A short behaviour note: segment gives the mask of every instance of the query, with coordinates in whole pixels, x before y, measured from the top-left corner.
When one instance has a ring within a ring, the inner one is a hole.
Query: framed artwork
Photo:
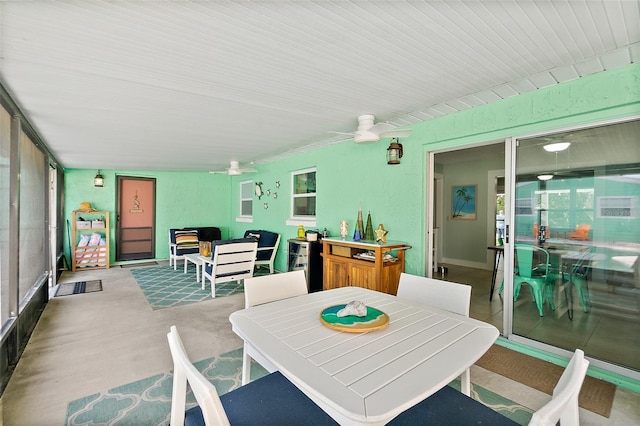
[[[452,188],[452,219],[457,220],[477,220],[477,185],[461,185],[457,186],[455,184]]]

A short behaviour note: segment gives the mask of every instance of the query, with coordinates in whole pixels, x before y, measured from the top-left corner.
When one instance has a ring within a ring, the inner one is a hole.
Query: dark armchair
[[[268,266],[271,274],[274,274],[274,263],[281,236],[276,233],[264,230],[247,230],[244,235],[244,238],[254,238],[258,243],[257,255],[255,265],[257,266],[264,265]]]
[[[175,228],[169,229],[169,267],[173,266],[174,270],[177,270],[177,261],[184,258],[185,254],[199,253],[199,243],[202,241],[210,242],[221,239],[221,230],[217,227],[187,227],[182,229]]]

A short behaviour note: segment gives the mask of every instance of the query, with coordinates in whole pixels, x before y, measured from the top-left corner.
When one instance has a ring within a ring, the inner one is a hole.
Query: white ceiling
[[[189,1],[185,0],[111,1],[0,1],[0,80],[64,167],[146,170],[213,170],[227,167],[230,160],[261,163],[319,148],[345,139],[328,131],[355,131],[359,114],[376,114],[376,121],[385,121],[401,127],[639,61],[640,53],[640,8],[638,0],[450,1],[281,1]]]

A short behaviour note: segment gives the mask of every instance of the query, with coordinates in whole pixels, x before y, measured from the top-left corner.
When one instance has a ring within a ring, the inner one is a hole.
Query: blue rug
[[[170,418],[172,385],[172,372],[165,372],[102,392],[97,393],[69,402],[66,416],[65,425],[118,425],[122,426],[137,425],[153,426],[157,425],[168,426]],[[241,386],[242,349],[238,349],[216,357],[193,363],[214,385],[221,395]],[[495,393],[474,384],[472,390],[472,397],[522,425],[528,424],[532,414],[531,410]],[[260,365],[253,362],[251,370],[252,380],[261,377],[267,373]],[[195,399],[189,390],[187,397],[187,408],[196,405]],[[449,385],[459,390],[459,378]]]
[[[210,281],[206,281],[205,289],[201,290],[201,283],[196,281],[196,271],[195,266],[189,262],[186,275],[182,266],[175,270],[167,265],[142,268],[132,268],[131,273],[143,292],[148,302],[154,310],[203,301],[211,298]],[[216,298],[243,292],[243,283],[235,281],[216,285]]]
[[[172,372],[166,372],[114,388],[106,391],[93,394],[70,402],[67,407],[65,425],[119,425],[123,426],[136,425],[168,425],[170,420],[172,385],[173,379]],[[215,386],[220,395],[241,386],[242,349],[238,349],[217,357],[205,359],[194,364]],[[259,365],[253,362],[251,370],[251,378],[256,379],[268,373]],[[187,396],[187,409],[197,404],[190,390]]]

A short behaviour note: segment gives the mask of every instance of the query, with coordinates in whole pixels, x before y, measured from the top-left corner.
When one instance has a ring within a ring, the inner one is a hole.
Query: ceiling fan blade
[[[243,168],[239,169],[241,173],[254,173],[258,171],[256,169],[248,168]]]
[[[382,138],[402,138],[407,137],[411,134],[411,129],[399,129],[397,130],[393,130],[384,132],[380,134],[381,139]]]
[[[328,131],[328,133],[336,134],[341,135],[350,135],[352,136],[356,133],[352,132],[344,132],[332,131]]]
[[[372,133],[379,134],[387,132],[392,130],[396,128],[397,127],[393,125],[388,123],[380,122],[382,123],[377,123],[372,126],[371,128],[367,129],[367,131]]]
[[[380,140],[380,136],[379,134],[368,131],[358,131],[355,136],[354,138],[354,142],[360,144],[372,143],[376,142]]]

